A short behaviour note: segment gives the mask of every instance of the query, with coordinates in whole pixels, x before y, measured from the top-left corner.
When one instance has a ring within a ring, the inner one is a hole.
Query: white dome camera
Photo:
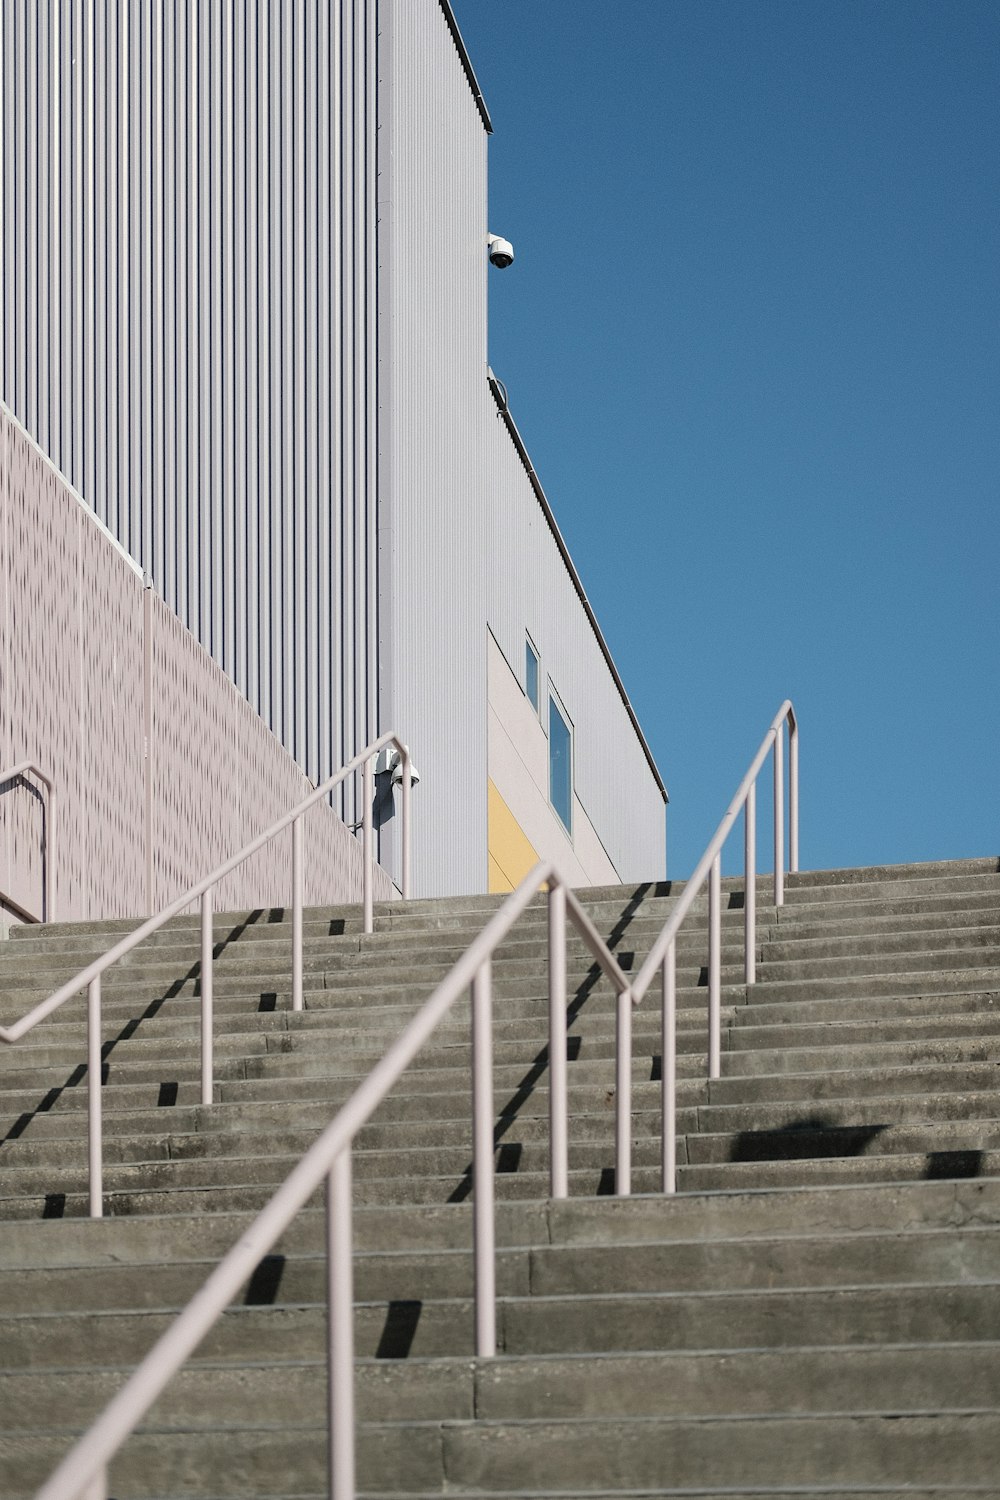
[[[487,239],[488,254],[491,264],[500,269],[504,269],[510,266],[514,259],[514,248],[510,241],[493,234],[488,234]]]

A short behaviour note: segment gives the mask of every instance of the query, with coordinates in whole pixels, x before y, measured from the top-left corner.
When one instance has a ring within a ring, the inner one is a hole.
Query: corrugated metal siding
[[[377,732],[375,484],[375,107],[377,0],[4,0],[0,22],[0,394],[312,777],[326,774]]]
[[[386,716],[407,727],[419,769],[434,769],[414,794],[422,894],[486,887],[486,626],[492,629],[519,680],[523,681],[524,631],[529,630],[575,726],[576,791],[622,878],[655,878],[664,868],[664,804],[576,591],[488,388],[486,377],[486,139],[458,55],[434,0],[391,0],[391,44],[381,55],[383,98],[387,97],[379,210],[381,281],[383,420],[381,471],[386,563],[382,640]]]
[[[383,719],[402,725],[423,776],[413,802],[419,890],[426,894],[486,888],[486,636],[481,604],[487,566],[482,528],[482,390],[485,386],[486,136],[456,48],[436,0],[388,0],[380,57],[382,114],[379,219],[382,422],[381,450]]]
[[[60,920],[138,914],[147,910],[147,847],[151,855],[154,908],[161,906],[297,803],[310,789],[304,775],[238,690],[153,591],[144,589],[141,575],[6,411],[0,407],[0,770],[31,758],[54,777],[55,913]],[[19,784],[0,793],[0,890],[30,911],[41,910],[40,809],[35,794]],[[361,846],[330,808],[321,806],[308,815],[304,840],[307,901],[328,902],[360,899]],[[290,835],[229,876],[217,894],[219,906],[285,905],[290,897]],[[391,895],[389,877],[376,870],[376,896]],[[148,813],[144,745],[148,738],[151,756]],[[151,667],[148,696],[144,691],[144,661]]]

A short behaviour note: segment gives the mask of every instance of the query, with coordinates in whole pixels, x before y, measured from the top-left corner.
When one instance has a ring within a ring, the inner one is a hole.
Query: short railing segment
[[[53,908],[53,860],[54,854],[53,819],[53,807],[55,799],[54,780],[36,764],[28,760],[24,760],[7,770],[0,772],[0,785],[22,778],[32,777],[44,785],[46,796],[43,805],[43,828],[44,832],[43,851],[44,860],[43,879],[43,909],[40,916],[25,909],[15,902],[19,915],[31,923],[54,921]]]
[[[200,909],[200,995],[201,1034],[200,1095],[202,1104],[212,1104],[214,1084],[213,1045],[213,964],[214,960],[213,891],[222,879],[283,832],[292,829],[292,955],[292,1011],[303,1009],[303,896],[304,892],[302,818],[346,779],[361,769],[363,778],[362,864],[363,926],[366,934],[373,930],[374,846],[372,808],[374,784],[372,763],[380,750],[393,746],[400,756],[401,790],[401,893],[406,900],[410,893],[412,767],[408,747],[390,731],[372,743],[244,847],[127,936],[9,1027],[0,1027],[0,1042],[12,1045],[83,990],[87,989],[87,1043],[89,1210],[92,1218],[103,1215],[101,1000],[102,975],[166,923],[197,901]]]
[[[708,1078],[719,1078],[721,1067],[721,857],[723,848],[741,811],[744,817],[744,981],[748,986],[756,982],[756,783],[769,753],[773,752],[774,798],[774,904],[784,904],[784,834],[783,735],[787,724],[789,751],[788,804],[788,870],[798,871],[799,803],[798,726],[793,706],[787,699],[780,707],[715,832],[631,986],[633,1002],[638,1006],[659,973],[662,980],[662,1053],[661,1064],[662,1116],[662,1191],[672,1194],[676,1186],[676,937],[707,880],[708,888]],[[625,1194],[631,1189],[627,1139],[624,1156],[618,1158],[616,1190]],[[618,1087],[631,1088],[631,1073],[618,1058]]]
[[[327,1236],[329,1500],[355,1500],[354,1338],[353,1334],[351,1148],[357,1135],[461,996],[469,995],[471,1014],[474,1309],[475,1356],[486,1360],[496,1353],[496,1312],[492,1047],[492,961],[497,948],[542,889],[546,888],[548,933],[549,1191],[554,1200],[568,1197],[567,1010],[567,931],[572,925],[616,993],[615,1124],[616,1194],[631,1192],[631,1013],[658,973],[662,976],[663,1076],[662,1188],[671,1193],[675,1186],[676,938],[706,880],[709,887],[709,1074],[718,1077],[721,877],[721,850],[741,809],[745,812],[745,863],[748,893],[755,879],[754,785],[770,750],[775,751],[776,904],[784,900],[780,757],[785,724],[790,738],[789,815],[789,869],[798,869],[798,788],[797,725],[791,703],[781,707],[724,817],[637,975],[628,977],[554,864],[540,862],[499,908],[201,1288],[37,1495],[35,1500],[106,1500],[108,1463],[311,1196],[325,1184]],[[755,941],[747,941],[745,982],[756,980]],[[743,903],[748,934],[754,934],[755,906],[751,897]]]

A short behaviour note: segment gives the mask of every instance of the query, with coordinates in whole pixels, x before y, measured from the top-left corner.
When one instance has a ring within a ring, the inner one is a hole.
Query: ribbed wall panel
[[[51,836],[55,859],[54,911],[60,920],[137,914],[147,911],[147,850],[154,907],[159,908],[295,805],[310,789],[305,776],[232,682],[141,577],[138,570],[5,410],[0,412],[0,771],[30,758],[56,780]],[[42,911],[41,806],[38,796],[21,783],[0,785],[0,892],[35,915]],[[306,900],[317,904],[361,899],[361,853],[358,841],[328,806],[310,812],[305,829]],[[226,878],[216,894],[217,906],[286,905],[291,897],[289,835]],[[377,869],[375,887],[378,899],[391,895],[389,877]],[[145,743],[150,751],[147,815]],[[150,669],[148,696],[144,689],[146,661]]]
[[[375,350],[375,0],[4,0],[0,17],[0,394],[311,777],[325,775],[377,732]]]

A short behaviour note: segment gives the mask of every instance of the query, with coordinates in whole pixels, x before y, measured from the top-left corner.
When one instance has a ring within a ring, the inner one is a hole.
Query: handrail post
[[[411,761],[408,747],[405,747],[403,756],[401,810],[402,824],[401,847],[401,893],[404,900],[409,900],[411,892],[411,829],[412,775]]]
[[[213,1101],[213,903],[211,887],[201,895],[201,958],[200,979],[201,1001],[201,1105],[210,1105]]]
[[[550,1195],[554,1200],[568,1197],[567,1087],[566,967],[566,896],[564,886],[553,877],[550,881],[548,896],[549,1038],[550,1091],[549,1096],[550,1131]]]
[[[668,946],[662,969],[661,1093],[662,1121],[662,1192],[669,1194],[676,1192],[676,943],[673,939]]]
[[[302,818],[298,817],[292,824],[292,1010],[297,1012],[303,1009],[303,843]]]
[[[351,1148],[348,1144],[335,1157],[327,1179],[326,1218],[328,1332],[328,1460],[330,1500],[355,1500],[355,1431],[352,1231],[352,1173]]]
[[[708,978],[709,999],[708,1014],[708,1043],[709,1077],[713,1079],[720,1077],[721,987],[721,854],[717,853],[712,861],[709,884],[709,945]]]
[[[774,902],[777,907],[784,904],[784,820],[783,757],[783,729],[779,726],[775,734],[773,753],[774,787]]]
[[[373,774],[371,756],[364,761],[363,772],[363,816],[362,820],[363,834],[363,930],[365,934],[371,934],[373,930],[373,883],[372,820]]]
[[[756,902],[756,783],[752,782],[748,790],[744,810],[744,833],[745,879],[744,914],[745,984],[755,984],[756,973],[755,952]]]
[[[799,868],[799,802],[798,723],[793,717],[789,722],[789,871],[795,873]]]
[[[617,1196],[628,1196],[631,1192],[631,1113],[632,1016],[633,1001],[630,989],[618,992],[616,1008],[616,1127],[615,1192]]]
[[[494,1121],[493,1114],[491,960],[487,957],[477,970],[472,985],[474,1268],[475,1331],[475,1353],[477,1358],[492,1358],[496,1352],[494,1168]]]
[[[91,1218],[101,1218],[103,1214],[102,1114],[101,997],[101,979],[99,975],[91,981],[88,987],[88,1146],[89,1168],[89,1212]]]
[[[53,922],[52,885],[54,843],[52,833],[54,794],[54,788],[50,783],[46,800],[44,821],[45,835],[44,915],[44,920],[49,923]]]

